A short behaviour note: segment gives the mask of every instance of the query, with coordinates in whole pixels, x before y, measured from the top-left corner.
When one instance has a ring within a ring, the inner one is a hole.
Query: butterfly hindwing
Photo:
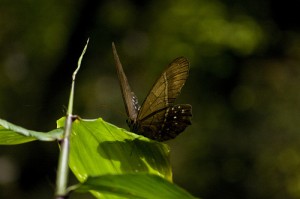
[[[163,128],[161,130],[159,137],[161,141],[169,140],[174,138],[182,132],[183,132],[188,125],[191,125],[192,109],[191,105],[187,104],[182,104],[180,105],[176,105],[167,109],[167,111],[165,115],[165,119]]]
[[[138,123],[138,132],[143,135],[154,140],[160,141],[164,141],[175,138],[179,134],[184,131],[187,126],[191,124],[192,109],[191,105],[187,104],[181,104],[179,105],[171,106],[164,109],[158,111]]]

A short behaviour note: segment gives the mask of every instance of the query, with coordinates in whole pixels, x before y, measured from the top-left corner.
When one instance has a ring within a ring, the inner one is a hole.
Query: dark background
[[[194,195],[206,199],[257,199],[262,198],[283,199],[300,198],[300,134],[299,130],[300,118],[300,43],[299,24],[300,14],[296,1],[222,0],[168,0],[136,1],[116,0],[96,1],[92,0],[38,1],[21,0],[17,1],[4,0],[0,1],[0,118],[33,130],[48,131],[56,127],[55,121],[65,114],[71,81],[71,76],[87,38],[90,37],[90,43],[77,79],[75,98],[75,113],[84,118],[93,118],[102,117],[107,121],[122,127],[126,128],[126,118],[111,51],[111,42],[115,41],[122,62],[132,87],[141,102],[155,80],[170,61],[179,56],[186,56],[191,62],[190,76],[177,101],[179,103],[189,103],[193,105],[193,125],[174,140],[168,142],[172,148],[171,159],[176,183]],[[58,151],[57,143],[33,142],[27,144],[12,146],[0,146],[0,198],[53,198]],[[74,194],[71,198],[90,198],[89,195]]]

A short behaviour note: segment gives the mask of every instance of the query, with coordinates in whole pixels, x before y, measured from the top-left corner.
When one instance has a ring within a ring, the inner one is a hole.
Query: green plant
[[[92,120],[86,120],[72,114],[74,98],[75,78],[80,67],[82,58],[86,50],[88,41],[78,61],[78,66],[72,77],[72,83],[67,115],[57,121],[57,128],[49,132],[42,132],[32,131],[0,119],[0,145],[9,145],[20,144],[33,141],[58,141],[61,150],[60,153],[57,173],[55,198],[68,198],[71,192],[90,192],[97,198],[186,198],[195,198],[184,190],[172,183],[172,175],[171,166],[169,160],[169,147],[165,144],[157,142],[117,127],[104,121],[100,118]],[[69,166],[80,183],[68,187],[68,176]]]

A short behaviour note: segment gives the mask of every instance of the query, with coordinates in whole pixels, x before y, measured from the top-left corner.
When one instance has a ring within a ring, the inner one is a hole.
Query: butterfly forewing
[[[179,57],[169,64],[167,68],[158,79],[150,91],[143,103],[137,117],[137,120],[141,120],[149,115],[154,112],[165,108],[169,106],[173,105],[175,100],[179,94],[188,76],[189,70],[189,63],[187,59],[183,57]]]
[[[138,100],[134,93],[132,92],[130,87],[126,76],[123,70],[123,68],[118,56],[114,43],[112,43],[112,46],[115,63],[119,81],[122,93],[122,95],[126,111],[127,115],[128,116],[130,120],[136,120],[137,115],[140,108],[139,103],[138,105]]]

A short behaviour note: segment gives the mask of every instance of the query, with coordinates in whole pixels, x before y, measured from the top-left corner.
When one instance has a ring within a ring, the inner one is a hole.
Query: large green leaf
[[[69,164],[71,169],[80,182],[84,182],[89,176],[99,176],[109,174],[146,173],[158,175],[172,182],[172,173],[169,158],[169,148],[166,144],[160,143],[127,131],[117,127],[104,121],[100,118],[95,120],[88,120],[78,119],[73,122],[72,128],[72,132],[70,140],[70,155]],[[64,125],[64,118],[58,121],[58,126],[61,127]]]
[[[55,129],[51,131],[46,133],[44,132],[40,132],[29,130],[19,126],[13,124],[4,120],[0,119],[0,145],[11,145],[24,143],[36,140],[45,141],[54,141],[62,138],[63,134],[63,130],[59,128],[60,129]]]
[[[194,199],[194,197],[184,190],[172,183],[156,175],[141,173],[136,174],[112,175],[105,175],[97,177],[90,177],[82,184],[77,187],[75,191],[80,191],[85,192],[91,190],[97,191],[106,194],[111,194],[119,197],[120,198],[129,198],[166,199]]]

